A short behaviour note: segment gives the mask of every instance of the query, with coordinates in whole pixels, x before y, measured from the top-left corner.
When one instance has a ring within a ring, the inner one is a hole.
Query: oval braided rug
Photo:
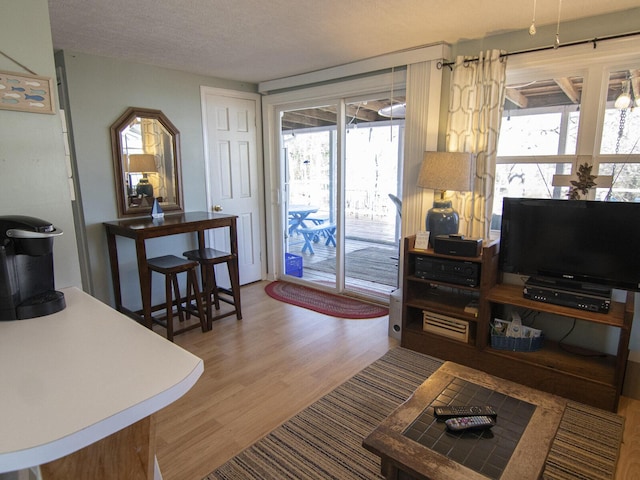
[[[342,296],[287,282],[276,281],[266,285],[265,290],[268,295],[275,299],[331,316],[348,319],[361,319],[374,318],[388,315],[388,308],[368,303]]]

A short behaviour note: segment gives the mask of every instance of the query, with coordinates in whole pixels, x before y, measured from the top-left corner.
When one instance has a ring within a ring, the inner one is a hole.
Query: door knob
[[[216,205],[212,207],[212,210],[215,212],[221,212],[223,209],[221,205]]]

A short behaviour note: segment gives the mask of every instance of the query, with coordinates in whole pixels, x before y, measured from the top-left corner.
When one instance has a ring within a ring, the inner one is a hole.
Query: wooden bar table
[[[175,401],[191,389],[205,369],[202,360],[160,336],[75,287],[61,289],[65,296],[66,308],[54,314],[30,319],[0,322],[0,413],[2,421],[0,440],[0,473],[40,466],[41,477],[46,480],[80,479],[107,480],[111,479],[146,480],[160,477],[155,458],[154,413]]]
[[[240,312],[240,299],[236,216],[232,215],[206,212],[190,212],[178,214],[169,214],[160,219],[154,219],[146,217],[105,222],[115,302],[116,309],[139,321],[143,322],[148,328],[152,328],[152,315],[151,292],[145,242],[148,239],[180,234],[197,233],[198,248],[206,248],[205,231],[212,229],[228,227],[231,253],[234,259],[230,264],[230,281],[237,312]],[[137,312],[125,307],[122,303],[116,236],[130,238],[135,241],[135,245],[142,303],[142,316]]]

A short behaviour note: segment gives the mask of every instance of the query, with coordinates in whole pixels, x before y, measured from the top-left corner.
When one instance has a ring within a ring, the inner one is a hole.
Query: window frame
[[[585,155],[592,160],[594,175],[598,174],[601,163],[640,163],[640,154],[600,154],[606,109],[611,107],[610,101],[607,105],[607,95],[610,73],[621,70],[628,70],[631,66],[640,64],[640,40],[636,37],[602,41],[596,44],[580,45],[564,47],[553,51],[542,51],[512,55],[508,60],[506,75],[506,85],[519,84],[541,79],[582,76],[583,80],[583,87],[580,104],[580,116],[575,154],[568,155],[554,154],[556,155],[497,156],[495,164],[558,163],[570,163],[572,172],[576,171],[580,158]],[[589,199],[596,199],[596,188],[589,191]],[[516,113],[505,108],[503,119]]]

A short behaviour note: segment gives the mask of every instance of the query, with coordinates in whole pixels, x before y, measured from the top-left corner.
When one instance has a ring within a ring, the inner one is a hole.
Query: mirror
[[[164,211],[183,211],[179,139],[179,132],[161,111],[134,107],[130,107],[124,113],[111,127],[112,150],[116,180],[116,194],[119,217],[150,214],[155,198]]]

